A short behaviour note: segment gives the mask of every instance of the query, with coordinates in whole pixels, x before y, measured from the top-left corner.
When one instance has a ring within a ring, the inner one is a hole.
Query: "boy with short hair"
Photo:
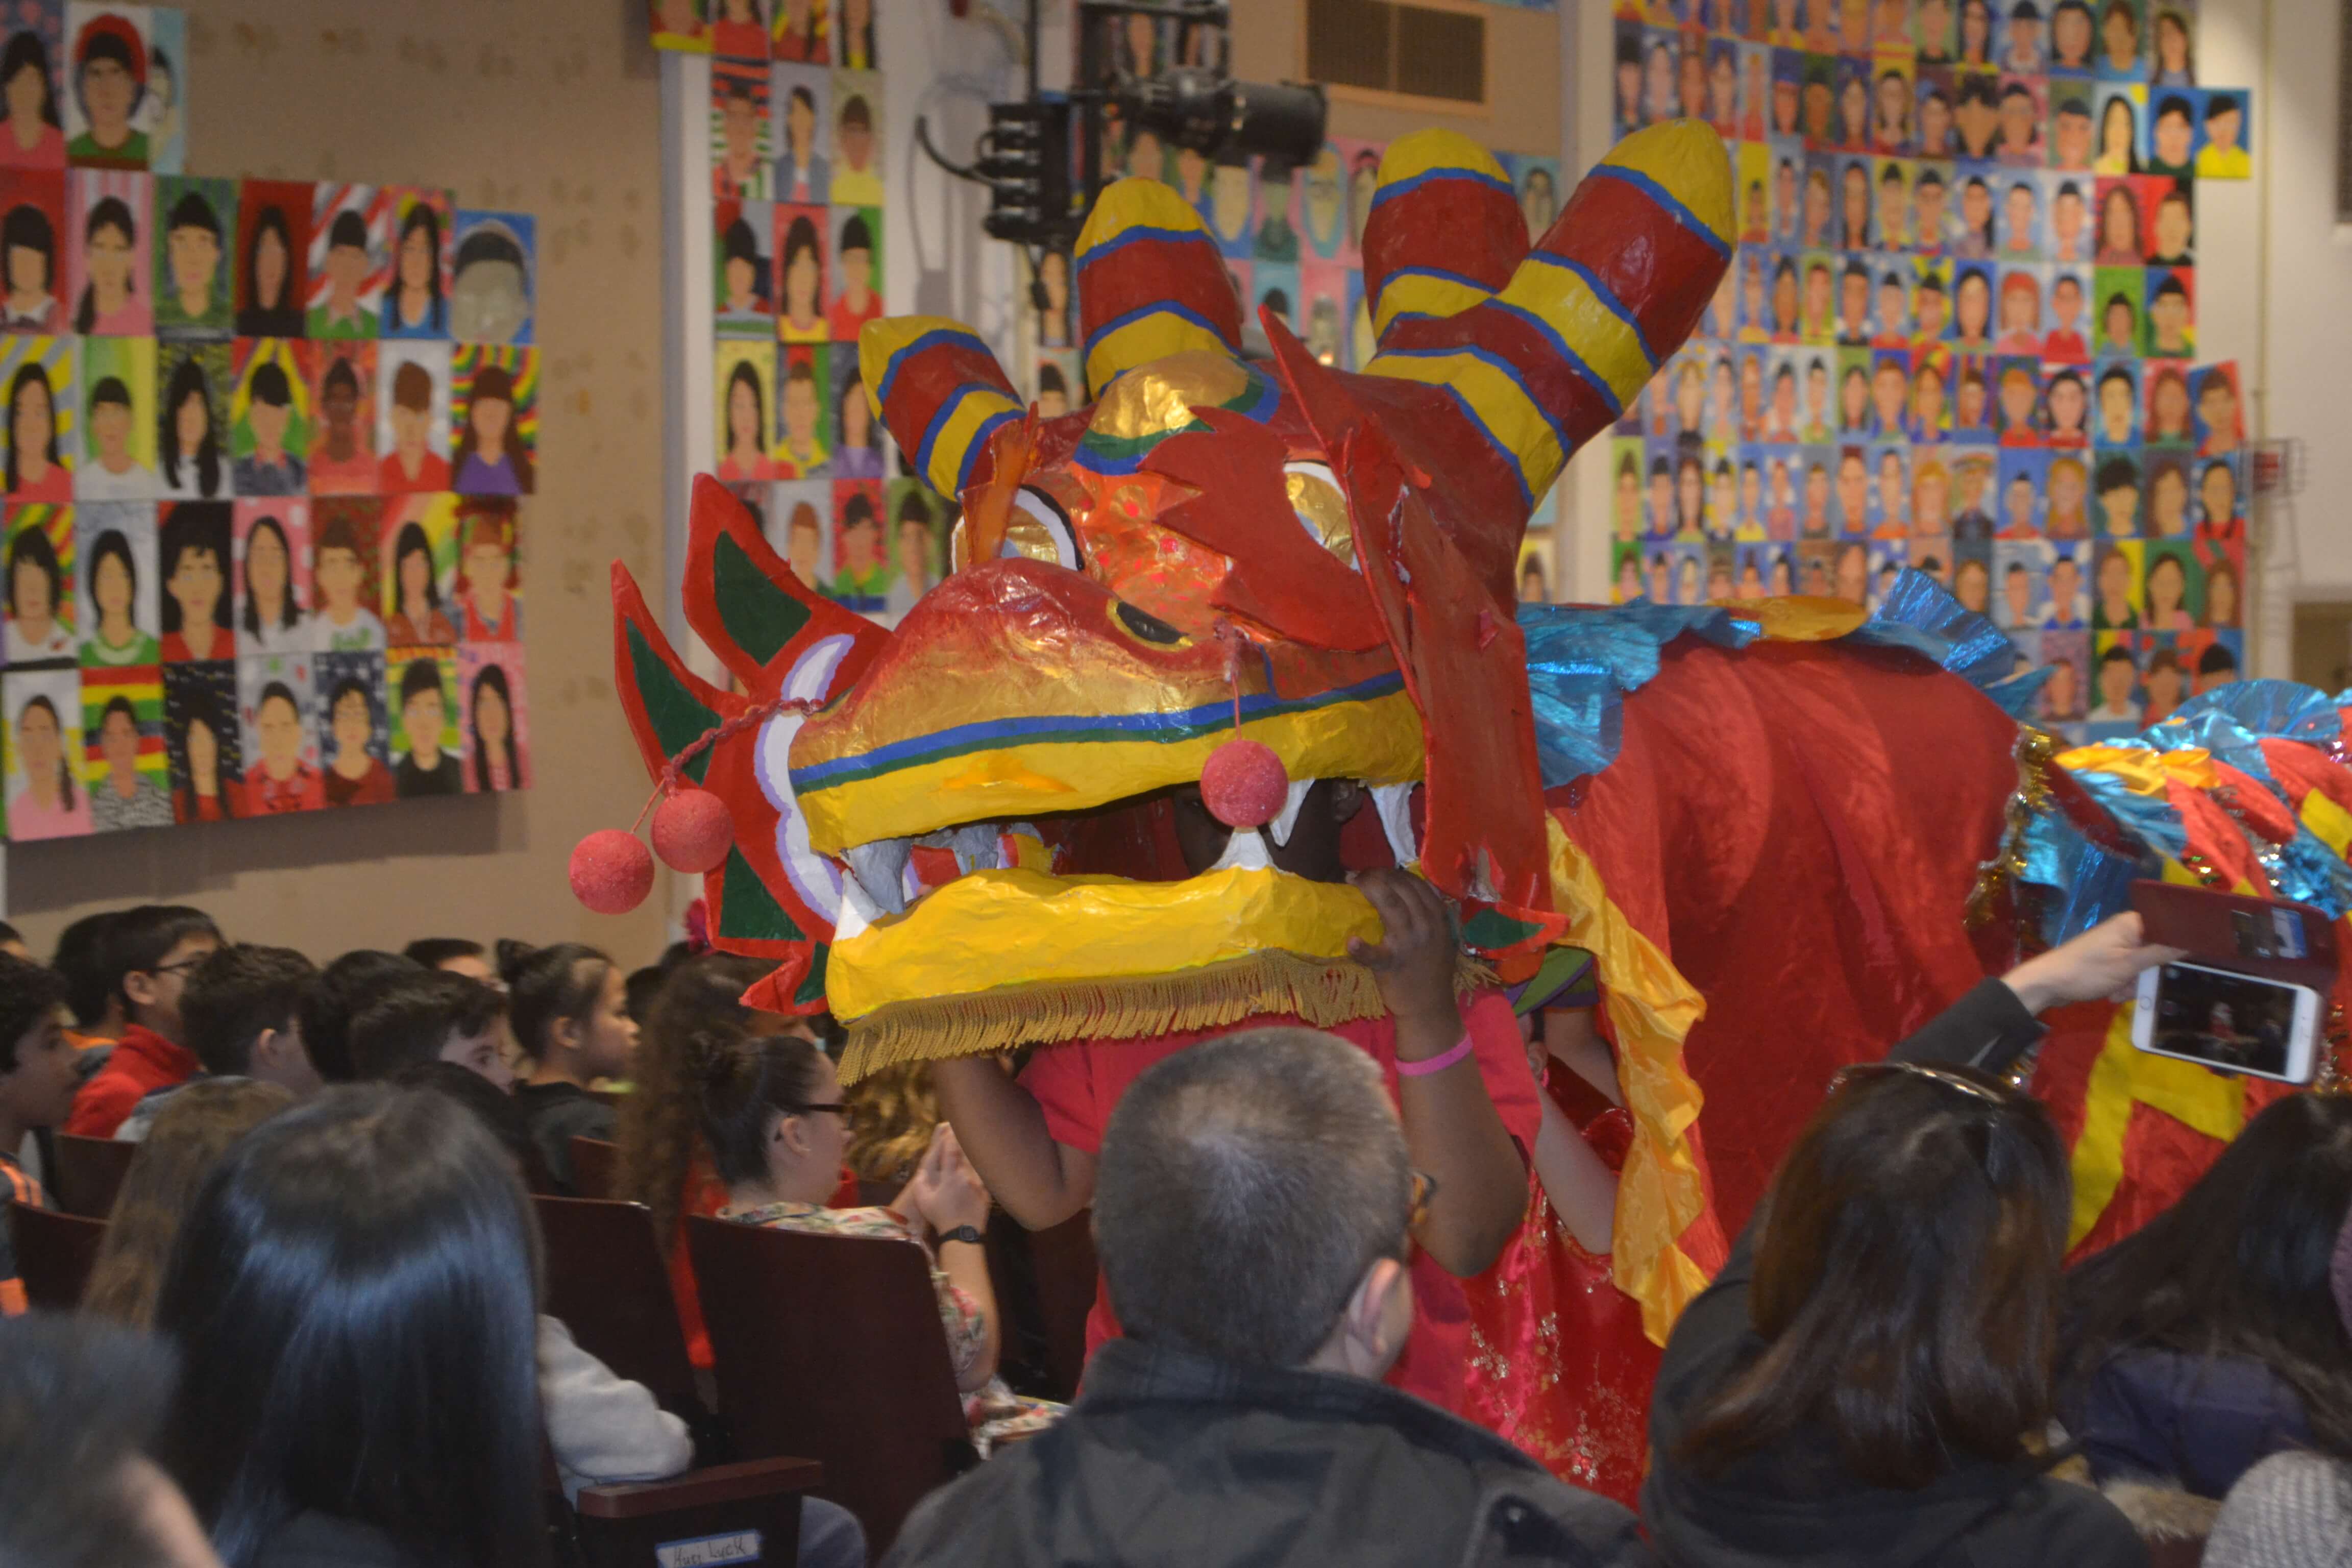
[[[189,973],[223,944],[217,927],[203,911],[186,906],[142,905],[116,915],[106,933],[106,952],[111,988],[121,1004],[126,1025],[107,1062],[80,1090],[64,1129],[72,1135],[110,1139],[139,1101],[151,1092],[188,1081],[201,1068],[197,1058],[184,1046],[181,1005]]]
[[[510,1091],[515,1079],[506,1056],[505,998],[488,985],[446,971],[434,971],[398,983],[357,1014],[350,1027],[351,1061],[360,1079],[382,1081],[412,1063],[436,1060],[454,1062],[479,1074],[504,1091]]]
[[[19,1167],[14,1155],[31,1131],[57,1126],[73,1110],[76,1080],[75,1052],[65,1037],[65,984],[52,970],[23,959],[0,953],[0,1201],[12,1200],[38,1207],[47,1206],[40,1183]],[[0,1211],[0,1314],[20,1314],[27,1305],[16,1266],[12,1218]]]
[[[181,1007],[185,1046],[200,1061],[205,1079],[250,1080],[283,1086],[298,1100],[309,1098],[325,1086],[304,1045],[299,1011],[319,972],[304,955],[290,949],[235,943],[215,951],[190,973]],[[186,1084],[146,1095],[116,1131],[117,1141],[142,1142],[157,1117]]]

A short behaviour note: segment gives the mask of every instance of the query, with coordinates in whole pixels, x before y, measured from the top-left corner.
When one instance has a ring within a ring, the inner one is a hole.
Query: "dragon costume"
[[[1099,197],[1076,251],[1089,405],[1052,419],[1024,408],[985,344],[951,321],[886,318],[864,329],[860,367],[880,417],[928,481],[961,502],[950,574],[887,632],[802,585],[719,484],[698,481],[684,593],[687,619],[733,679],[730,691],[689,672],[624,569],[614,567],[617,679],[641,752],[667,784],[703,785],[726,803],[734,841],[705,882],[715,943],[775,963],[754,1001],[847,1025],[846,1079],[882,1065],[1075,1039],[1148,1037],[1276,1011],[1329,1025],[1381,1010],[1372,978],[1345,954],[1379,922],[1360,893],[1282,873],[1247,828],[1212,870],[1186,875],[1166,805],[1236,734],[1272,748],[1290,783],[1266,832],[1283,840],[1313,780],[1360,780],[1372,798],[1348,841],[1357,864],[1407,863],[1459,902],[1465,945],[1507,984],[1543,987],[1558,950],[1591,953],[1630,1115],[1611,1262],[1635,1337],[1663,1343],[1838,1065],[1878,1054],[2030,941],[2063,935],[2119,907],[2131,875],[2162,873],[2343,901],[2352,790],[2327,699],[2261,682],[2201,700],[2137,743],[2063,754],[2016,719],[2031,694],[1998,630],[1912,574],[1880,611],[1803,598],[1724,609],[1515,607],[1512,570],[1530,510],[1581,442],[1614,423],[1694,327],[1732,255],[1731,170],[1712,129],[1678,121],[1626,138],[1533,243],[1495,159],[1452,132],[1422,132],[1389,148],[1362,246],[1380,353],[1358,374],[1330,368],[1269,317],[1270,357],[1244,356],[1240,302],[1201,218],[1164,184],[1129,178]],[[2119,1233],[2198,1173],[2264,1090],[2127,1049],[2113,1008],[2064,1017],[2040,1069],[2076,1149],[2077,1238]],[[1487,1419],[1574,1475],[1576,1438],[1542,1409],[1548,1295],[1520,1289],[1550,1228],[1543,1208],[1479,1308]],[[1647,1384],[1618,1391],[1636,1435]]]

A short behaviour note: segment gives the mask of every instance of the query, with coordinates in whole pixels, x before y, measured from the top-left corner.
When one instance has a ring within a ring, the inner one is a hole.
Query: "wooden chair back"
[[[695,1425],[706,1418],[661,1250],[656,1242],[649,1214],[641,1205],[539,1195],[533,1199],[544,1242],[546,1313],[565,1324],[579,1345],[623,1377],[644,1384],[664,1408]]]
[[[824,1495],[858,1515],[876,1562],[887,1554],[907,1514],[923,1496],[975,1464],[925,1253],[912,1242],[803,1233],[695,1216],[688,1221],[688,1241],[714,1352],[720,1414],[740,1459],[802,1455],[824,1465]]]
[[[78,1309],[107,1230],[106,1221],[12,1202],[9,1217],[13,1223],[17,1269],[30,1308],[69,1312]]]
[[[131,1163],[139,1149],[139,1143],[68,1134],[59,1131],[52,1138],[56,1158],[55,1179],[48,1184],[50,1199],[68,1214],[103,1220],[110,1216]]]
[[[607,1199],[614,1196],[619,1158],[618,1144],[613,1142],[576,1135],[569,1141],[568,1149],[572,1168],[573,1188],[579,1197],[590,1199]]]

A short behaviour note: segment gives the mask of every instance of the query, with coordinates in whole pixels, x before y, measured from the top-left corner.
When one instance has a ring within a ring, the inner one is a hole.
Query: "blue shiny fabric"
[[[2325,748],[2340,738],[2344,730],[2336,701],[2315,689],[2293,681],[2268,679],[2231,681],[2184,701],[2171,718],[2190,721],[2209,713],[2224,715],[2254,736],[2285,739]]]
[[[1908,647],[1986,691],[2011,681],[2017,654],[2009,637],[1987,617],[1966,608],[1952,595],[1926,574],[1906,567],[1877,608],[1848,640],[1867,645]]]
[[[1613,762],[1622,742],[1622,697],[1656,677],[1663,647],[1687,632],[1730,649],[1743,648],[1762,634],[1758,623],[1717,607],[1663,605],[1640,599],[1613,608],[1521,605],[1517,616],[1527,647],[1533,718],[1543,786],[1549,789],[1601,771]]]

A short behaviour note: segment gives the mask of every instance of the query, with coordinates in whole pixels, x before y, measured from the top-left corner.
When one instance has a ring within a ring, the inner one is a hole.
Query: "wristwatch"
[[[977,1247],[984,1245],[984,1239],[981,1231],[971,1225],[962,1225],[940,1233],[938,1239],[941,1245],[950,1242],[961,1242]]]

